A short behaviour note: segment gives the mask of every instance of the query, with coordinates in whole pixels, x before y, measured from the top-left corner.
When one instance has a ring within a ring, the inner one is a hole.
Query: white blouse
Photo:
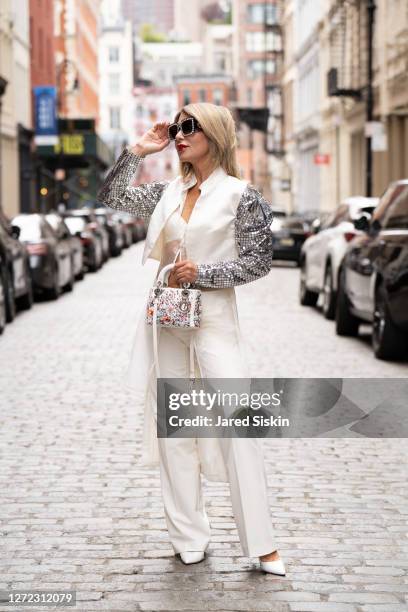
[[[183,259],[187,259],[187,255],[184,240],[185,233],[188,223],[181,217],[183,201],[178,208],[171,214],[166,223],[164,229],[164,243],[158,272],[167,265],[176,261],[178,254],[181,254],[178,260]]]

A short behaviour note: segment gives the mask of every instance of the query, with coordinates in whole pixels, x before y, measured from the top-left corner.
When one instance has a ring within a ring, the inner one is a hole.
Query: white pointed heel
[[[201,561],[205,558],[205,553],[201,551],[186,551],[179,553],[181,559],[184,564],[192,564],[197,563]]]
[[[286,573],[284,564],[282,560],[278,559],[279,560],[271,561],[261,561],[260,559],[260,565],[262,570],[268,573],[284,576]]]

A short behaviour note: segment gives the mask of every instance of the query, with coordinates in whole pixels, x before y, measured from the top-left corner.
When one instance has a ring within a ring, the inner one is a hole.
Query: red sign
[[[314,155],[314,164],[317,165],[329,165],[330,163],[330,156],[329,154],[325,154],[319,153]]]

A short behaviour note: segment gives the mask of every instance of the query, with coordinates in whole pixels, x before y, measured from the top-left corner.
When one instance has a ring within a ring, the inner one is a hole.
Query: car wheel
[[[301,305],[306,306],[315,306],[317,302],[318,297],[318,293],[308,290],[306,284],[306,263],[304,260],[301,265],[300,272],[300,277],[299,300]]]
[[[6,323],[6,302],[5,304],[6,298],[6,293],[4,289],[4,284],[2,279],[0,276],[0,334],[2,334],[4,330]]]
[[[26,271],[27,285],[27,292],[17,300],[19,308],[23,310],[28,310],[32,307],[34,300],[34,293],[32,280],[30,271],[28,270]]]
[[[342,272],[339,277],[339,281],[336,312],[336,333],[341,336],[349,336],[354,337],[358,335],[359,326],[360,320],[352,314],[350,310],[349,301],[344,288],[344,275]]]
[[[4,282],[5,291],[6,318],[7,324],[13,321],[16,315],[16,307],[13,280],[11,275],[6,269],[5,274],[5,284]]]
[[[52,288],[48,291],[49,298],[53,300],[57,300],[59,296],[61,291],[60,289],[59,282],[59,276],[58,267],[57,265],[55,270],[54,277],[54,284]]]
[[[399,359],[404,357],[408,346],[406,334],[395,326],[390,316],[384,285],[381,282],[377,287],[375,293],[375,299],[372,338],[372,344],[375,356],[380,359],[387,360],[392,360]]]
[[[82,267],[81,271],[77,274],[76,279],[76,280],[80,281],[83,280],[85,275],[84,268]]]
[[[323,299],[322,310],[325,318],[330,320],[334,320],[336,311],[336,296],[333,287],[333,278],[331,266],[332,265],[328,264],[325,271],[325,275],[323,289]]]
[[[65,291],[70,292],[73,290],[75,281],[74,270],[74,265],[72,261],[71,262],[71,274],[70,279],[64,288]]]
[[[97,252],[96,248],[93,248],[90,254],[90,263],[89,261],[88,271],[93,273],[97,271],[99,267],[99,264],[97,256]]]

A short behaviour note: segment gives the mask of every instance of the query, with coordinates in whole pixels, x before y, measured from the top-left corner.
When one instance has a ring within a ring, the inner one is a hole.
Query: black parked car
[[[58,213],[52,212],[46,215],[46,218],[60,239],[68,239],[71,249],[71,256],[72,274],[76,280],[82,280],[84,276],[83,248],[81,239],[77,236],[72,235],[67,225],[62,217]]]
[[[83,248],[83,253],[84,263],[88,271],[95,272],[103,265],[102,239],[99,233],[94,229],[95,225],[88,222],[87,217],[82,215],[75,214],[75,211],[63,213],[64,220],[69,229],[71,234],[80,238]]]
[[[336,317],[336,330],[339,335],[357,335],[360,322],[373,322],[372,343],[375,356],[382,359],[397,359],[407,354],[408,346],[408,180],[401,180],[391,184],[385,192],[372,215],[366,213],[354,222],[357,229],[364,230],[349,245],[341,267],[338,302]]]
[[[124,246],[124,242],[123,238],[122,229],[119,223],[114,220],[112,211],[107,210],[106,208],[95,208],[95,214],[97,218],[103,225],[108,233],[109,237],[109,243],[110,255],[114,257],[120,255]]]
[[[4,276],[4,271],[6,266],[0,254],[0,334],[2,334],[4,330],[6,323],[6,294],[4,288],[3,280]]]
[[[11,322],[14,318],[16,313],[16,305],[23,309],[27,309],[31,308],[33,301],[33,292],[29,261],[29,255],[24,244],[18,240],[19,234],[19,229],[12,226],[4,214],[0,210],[0,254],[3,260],[2,275],[2,281],[5,293],[6,309],[6,316],[7,322]]]
[[[13,225],[17,225],[20,229],[20,240],[25,243],[28,251],[32,278],[35,294],[44,294],[53,299],[58,299],[62,289],[72,290],[74,283],[71,264],[71,251],[69,240],[58,236],[47,221],[44,214],[20,214],[13,219]]]
[[[273,231],[273,254],[275,259],[282,260],[295,261],[299,266],[300,258],[300,253],[301,247],[306,238],[311,235],[311,231],[310,224],[301,217],[293,215],[287,216],[280,219],[279,229]]]

